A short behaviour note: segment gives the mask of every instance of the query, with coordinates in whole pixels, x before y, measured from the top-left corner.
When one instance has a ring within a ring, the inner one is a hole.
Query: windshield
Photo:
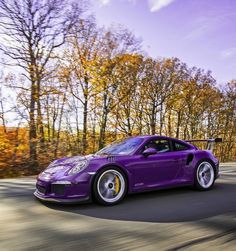
[[[132,153],[143,141],[143,139],[141,138],[130,138],[117,142],[112,143],[114,144],[109,145],[106,147],[97,152],[96,155],[104,155],[108,154],[108,155],[112,154],[125,155]]]

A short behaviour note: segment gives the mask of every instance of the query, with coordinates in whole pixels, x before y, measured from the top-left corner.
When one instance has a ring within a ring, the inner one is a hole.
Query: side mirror
[[[153,148],[147,148],[147,149],[143,151],[143,155],[146,157],[148,157],[150,155],[156,154],[157,152],[157,150]]]

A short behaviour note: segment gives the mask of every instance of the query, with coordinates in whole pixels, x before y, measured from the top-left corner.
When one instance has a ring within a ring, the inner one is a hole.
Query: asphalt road
[[[40,203],[33,196],[35,178],[4,179],[0,180],[0,250],[74,250],[192,250],[236,250],[236,163],[221,165],[221,176],[211,191],[203,192],[194,191],[189,188],[182,188],[158,191],[128,196],[123,203],[113,207],[105,207],[94,204],[64,206]]]

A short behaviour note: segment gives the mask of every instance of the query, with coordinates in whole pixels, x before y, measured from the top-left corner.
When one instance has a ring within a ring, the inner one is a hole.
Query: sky
[[[99,25],[108,27],[114,24],[122,24],[134,33],[137,37],[142,39],[143,48],[148,54],[154,58],[163,57],[177,57],[190,66],[195,66],[206,70],[210,70],[219,84],[223,84],[233,79],[236,79],[236,0],[92,0],[92,8]]]

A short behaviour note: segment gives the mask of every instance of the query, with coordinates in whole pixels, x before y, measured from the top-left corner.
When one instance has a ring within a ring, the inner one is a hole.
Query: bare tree
[[[39,139],[42,143],[44,139],[44,133],[43,122],[40,98],[41,98],[41,86],[45,78],[51,74],[54,69],[56,64],[50,64],[51,59],[56,59],[56,51],[64,42],[69,30],[77,20],[82,11],[76,4],[69,4],[64,0],[0,0],[0,29],[1,41],[0,50],[11,60],[6,64],[18,66],[23,70],[22,72],[28,80],[30,84],[29,131],[30,157],[32,164],[37,164],[37,153],[36,149],[37,143],[37,130],[39,133]]]
[[[3,74],[1,71],[0,76],[0,81],[1,79],[0,84],[0,119],[1,119],[4,132],[6,133],[6,127],[5,116],[5,112],[3,102],[4,104],[4,98],[2,94],[3,90],[2,91],[3,87],[3,82],[4,84],[3,78]]]
[[[79,23],[73,30],[73,35],[69,38],[69,42],[71,46],[71,50],[67,50],[69,51],[66,56],[69,62],[68,70],[70,73],[70,89],[71,93],[75,99],[79,101],[82,107],[83,113],[83,119],[82,142],[82,150],[85,154],[87,147],[88,116],[89,104],[91,97],[93,94],[92,73],[94,70],[94,66],[96,65],[97,57],[99,57],[100,51],[99,35],[99,31],[93,21],[94,20],[84,20]]]
[[[119,78],[119,70],[120,64],[124,63],[125,54],[130,55],[135,55],[140,49],[140,42],[132,33],[127,30],[120,27],[118,27],[115,29],[106,31],[102,39],[103,48],[102,49],[102,56],[100,64],[101,69],[97,77],[98,77],[97,82],[100,86],[101,94],[100,92],[101,112],[100,121],[99,144],[99,149],[104,147],[105,141],[107,124],[108,120],[108,116],[113,109],[133,91],[133,87],[136,83],[127,86],[126,90],[118,99],[114,99],[115,95],[119,89],[122,83],[125,79]],[[127,67],[125,72],[122,73],[124,77],[128,72],[129,67]],[[139,55],[139,59],[143,56]]]

